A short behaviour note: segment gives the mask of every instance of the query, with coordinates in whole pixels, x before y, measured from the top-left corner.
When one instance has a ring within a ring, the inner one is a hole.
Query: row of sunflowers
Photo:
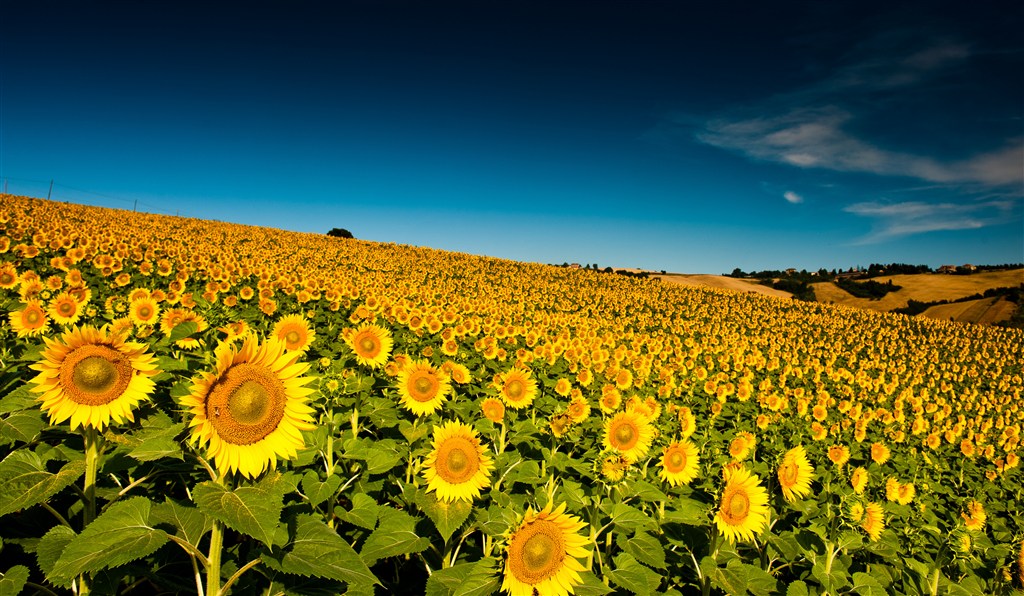
[[[33,593],[364,594],[385,593],[553,595],[650,594],[1006,594],[1024,584],[1024,518],[1019,510],[1024,336],[1020,331],[940,322],[404,246],[95,208],[0,194],[0,531],[2,591]]]

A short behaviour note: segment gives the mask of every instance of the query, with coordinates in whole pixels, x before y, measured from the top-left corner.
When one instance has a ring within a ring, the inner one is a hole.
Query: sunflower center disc
[[[469,460],[466,454],[460,449],[453,449],[449,455],[447,461],[447,466],[450,471],[459,476],[467,467],[469,463]]]
[[[258,382],[249,380],[245,382],[234,391],[228,399],[228,408],[233,419],[242,424],[252,424],[257,422],[265,416],[270,407],[270,399],[265,389]]]
[[[523,382],[517,379],[514,379],[505,386],[507,396],[511,399],[515,400],[520,398],[524,392],[524,386]]]
[[[537,534],[527,540],[524,546],[523,553],[523,561],[530,570],[535,572],[543,570],[550,565],[552,561],[556,544],[550,537],[544,534]]]
[[[541,519],[529,524],[520,530],[520,534],[514,537],[509,554],[512,571],[517,578],[527,584],[536,584],[558,573],[566,554],[560,527],[551,522]]]
[[[69,316],[74,313],[74,305],[67,302],[62,302],[59,307],[58,310],[62,316]]]
[[[139,318],[143,319],[147,319],[151,316],[152,312],[151,307],[147,306],[140,307],[138,312]]]
[[[40,312],[35,310],[30,310],[25,313],[25,319],[30,325],[34,325],[39,322],[40,318]]]
[[[285,339],[288,346],[293,346],[301,343],[301,337],[298,331],[292,330],[285,335]]]
[[[84,359],[74,368],[73,379],[76,386],[80,391],[93,394],[101,394],[111,390],[118,378],[118,372],[115,364],[100,356],[91,356]]]
[[[451,484],[460,484],[467,481],[478,471],[480,462],[476,452],[476,446],[464,437],[448,437],[441,446],[438,451],[436,471],[441,478]]]
[[[682,470],[685,465],[685,456],[680,451],[676,450],[670,453],[668,459],[668,467],[670,472],[677,472]]]
[[[637,436],[637,429],[631,424],[625,423],[619,425],[615,430],[614,435],[620,449],[623,448],[627,449],[631,447]]]
[[[733,494],[729,501],[727,509],[727,514],[730,519],[738,523],[747,517],[749,510],[749,499],[745,492],[740,491]]]
[[[791,486],[796,484],[798,473],[797,465],[794,461],[789,461],[784,463],[781,469],[781,473],[780,478],[783,484],[787,486]]]
[[[372,357],[376,355],[379,349],[377,342],[372,337],[364,336],[358,342],[359,347],[364,356]]]
[[[437,387],[433,378],[427,374],[423,374],[413,379],[411,384],[412,386],[411,396],[418,401],[423,402],[430,401],[435,395],[437,391]]]

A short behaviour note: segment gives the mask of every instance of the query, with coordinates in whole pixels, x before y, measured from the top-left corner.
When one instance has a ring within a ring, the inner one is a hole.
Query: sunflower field
[[[1024,333],[715,290],[414,247],[0,196],[0,594],[390,594],[543,596],[625,594],[1012,594],[1024,584],[1021,446]]]

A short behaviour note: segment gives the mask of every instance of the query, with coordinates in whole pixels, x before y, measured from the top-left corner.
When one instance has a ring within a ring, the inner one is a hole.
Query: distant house
[[[967,270],[972,272],[977,270],[977,267],[972,264],[964,264],[961,269]]]
[[[785,270],[785,273],[788,275],[793,275],[797,273],[797,270],[794,268],[789,268]]]
[[[937,273],[951,274],[956,273],[957,267],[954,265],[943,265],[936,270]]]
[[[582,266],[578,263],[573,263],[569,265],[569,268],[574,269],[580,269],[581,267]]]

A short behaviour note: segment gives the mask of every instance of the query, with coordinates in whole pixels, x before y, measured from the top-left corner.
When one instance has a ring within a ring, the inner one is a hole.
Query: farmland
[[[1009,594],[1024,581],[1024,518],[1019,509],[1024,333],[725,290],[494,259],[422,248],[71,205],[2,194],[0,201],[0,455],[0,514],[4,583],[16,592],[348,593],[509,594]]]

